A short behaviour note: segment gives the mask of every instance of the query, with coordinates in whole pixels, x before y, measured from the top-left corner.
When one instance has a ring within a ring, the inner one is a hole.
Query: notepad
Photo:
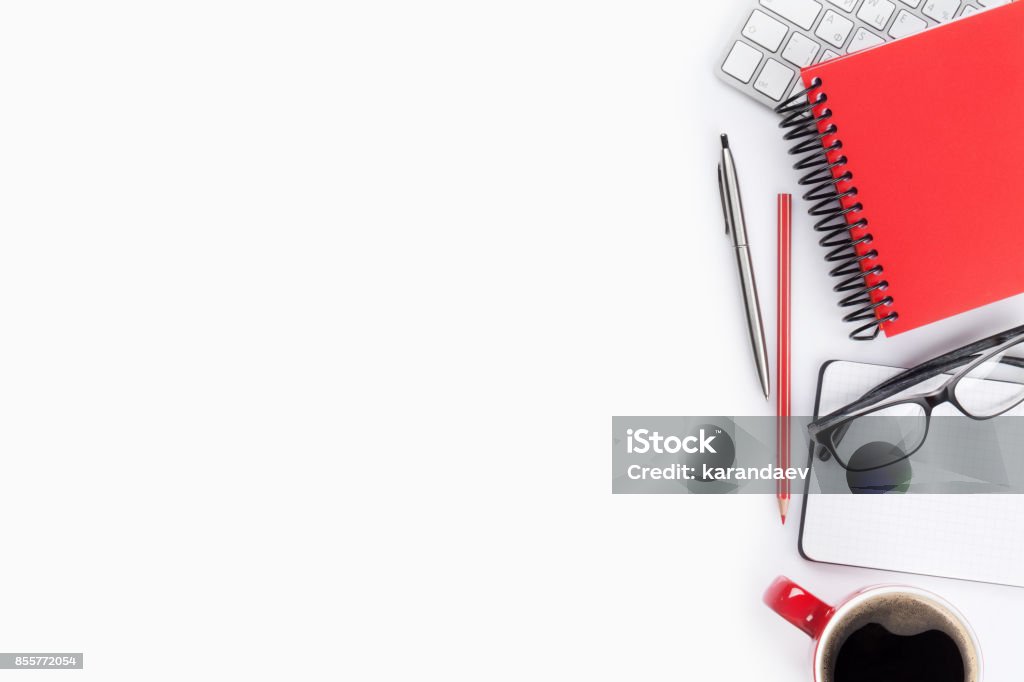
[[[1024,494],[886,494],[882,495],[818,494],[821,489],[820,478],[829,466],[831,476],[839,466],[833,461],[820,462],[811,457],[812,473],[807,484],[810,494],[805,494],[800,537],[800,552],[805,558],[815,561],[1024,587]],[[839,361],[826,364],[821,373],[815,414],[827,414],[855,400],[875,386],[903,370],[891,367]],[[947,438],[929,438],[924,447],[955,447],[977,458],[978,466],[985,466],[986,448],[976,443],[968,450]],[[937,407],[935,415],[958,413],[950,405]],[[972,390],[986,390],[988,382],[980,381]],[[1024,415],[1024,407],[1017,407],[1007,415]]]
[[[890,337],[1024,291],[1024,226],[1020,217],[1024,175],[1024,2],[1015,2],[870,49],[804,68],[800,74],[810,92],[777,107],[804,176],[801,183],[811,189],[805,196],[828,259],[846,321],[856,324],[853,338],[875,338],[880,330]]]

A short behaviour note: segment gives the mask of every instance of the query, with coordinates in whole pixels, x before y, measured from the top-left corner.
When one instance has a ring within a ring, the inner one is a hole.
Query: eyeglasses
[[[808,431],[813,442],[821,448],[821,459],[832,457],[845,469],[852,471],[868,471],[888,466],[909,457],[921,448],[926,439],[932,412],[939,404],[950,403],[966,416],[978,420],[990,419],[1005,413],[1024,402],[1024,326],[1020,326],[937,357],[897,375],[877,386],[855,402],[809,424]]]

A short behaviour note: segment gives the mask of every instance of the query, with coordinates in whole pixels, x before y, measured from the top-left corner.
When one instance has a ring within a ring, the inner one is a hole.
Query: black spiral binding
[[[798,142],[788,153],[801,157],[793,167],[800,171],[808,171],[799,179],[799,185],[811,187],[803,196],[804,201],[814,202],[807,212],[817,219],[813,229],[823,235],[818,243],[829,250],[825,257],[833,266],[829,275],[840,279],[833,289],[845,295],[839,302],[840,307],[855,309],[843,317],[844,322],[870,321],[851,332],[850,338],[857,340],[873,340],[878,336],[882,324],[898,319],[898,312],[892,311],[880,318],[876,313],[877,308],[894,306],[894,299],[889,295],[876,302],[871,299],[871,292],[887,290],[889,283],[885,279],[869,286],[866,277],[883,274],[884,268],[879,264],[870,262],[878,259],[878,251],[871,249],[860,256],[854,248],[862,244],[872,244],[873,238],[870,232],[855,240],[850,230],[868,227],[868,220],[863,218],[851,223],[847,216],[863,212],[863,205],[858,202],[844,209],[841,202],[844,198],[858,196],[857,188],[852,186],[840,194],[838,184],[854,180],[852,172],[834,173],[834,169],[846,167],[848,160],[842,155],[830,163],[828,154],[842,149],[837,126],[832,122],[822,129],[819,124],[832,118],[832,111],[826,107],[815,117],[814,110],[827,102],[827,94],[820,92],[822,81],[815,77],[810,87],[796,94],[774,109],[784,117],[779,126],[786,130],[784,140]],[[865,260],[872,266],[866,269],[861,266]],[[834,138],[825,146],[826,137]],[[809,96],[818,91],[812,102]]]

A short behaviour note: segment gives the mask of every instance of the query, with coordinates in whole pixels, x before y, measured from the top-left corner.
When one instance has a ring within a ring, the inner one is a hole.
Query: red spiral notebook
[[[840,292],[846,320],[857,324],[853,338],[873,339],[881,331],[890,337],[1024,291],[1024,24],[1024,2],[1014,2],[889,43],[801,70],[808,94],[780,105],[786,137],[797,145],[790,152],[804,156],[796,166],[807,172],[801,182],[812,187],[807,196]]]

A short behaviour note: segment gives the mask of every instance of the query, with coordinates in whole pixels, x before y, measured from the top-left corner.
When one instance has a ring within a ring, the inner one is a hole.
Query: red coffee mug
[[[939,630],[949,635],[958,648],[963,662],[965,682],[980,682],[982,678],[982,661],[977,640],[966,620],[953,606],[933,593],[907,586],[883,585],[866,588],[853,593],[835,605],[827,604],[786,577],[780,576],[765,591],[763,600],[771,609],[812,638],[812,654],[813,680],[817,682],[833,682],[839,651],[852,633],[871,623],[877,623],[898,636],[913,636],[928,630]]]

